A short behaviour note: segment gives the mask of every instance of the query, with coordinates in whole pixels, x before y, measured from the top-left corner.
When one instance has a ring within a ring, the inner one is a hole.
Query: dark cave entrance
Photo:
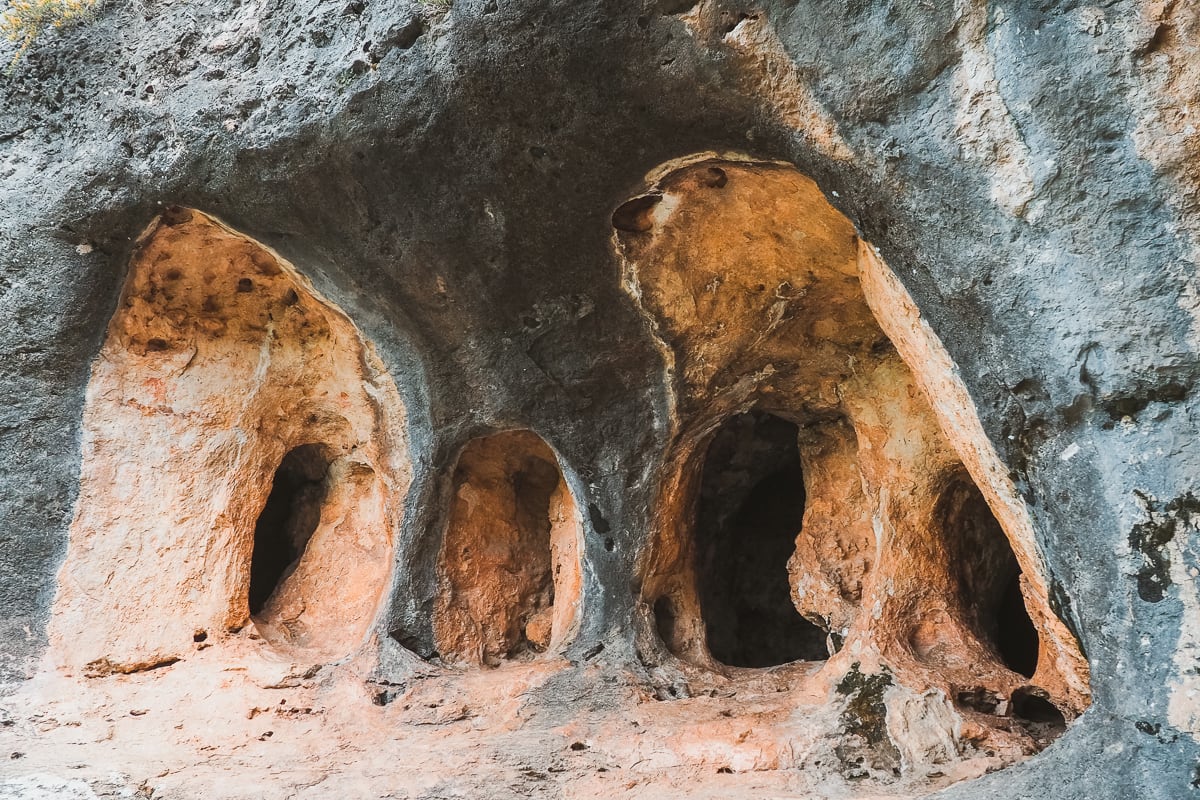
[[[262,612],[273,594],[294,570],[320,521],[321,507],[326,495],[326,477],[330,463],[325,446],[318,444],[306,444],[287,452],[276,472],[269,495],[256,523],[248,599],[250,614],[256,615]]]
[[[941,519],[952,557],[956,563],[961,603],[978,636],[993,648],[1006,667],[1028,678],[1035,674],[1039,653],[1039,637],[1024,602],[1020,588],[1020,567],[1004,532],[977,486],[965,475],[953,480],[941,499]]]
[[[757,411],[733,416],[718,430],[707,450],[702,476],[695,531],[697,586],[710,655],[729,666],[763,668],[800,660],[825,660],[828,656],[825,632],[799,614],[793,605],[787,565],[803,522],[805,496],[796,425],[771,414]]]

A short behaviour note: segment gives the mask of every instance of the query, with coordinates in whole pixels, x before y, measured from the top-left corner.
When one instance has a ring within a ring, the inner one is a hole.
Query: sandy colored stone
[[[53,659],[67,668],[94,674],[135,671],[183,658],[201,642],[210,647],[233,635],[261,635],[284,649],[298,648],[318,660],[346,656],[362,642],[391,573],[392,542],[409,480],[403,405],[390,376],[350,321],[275,254],[199,212],[173,208],[146,231],[135,252],[121,300],[88,385],[80,494],[50,628]],[[315,443],[323,445],[329,460],[319,521],[300,559],[256,619],[251,619],[247,601],[256,525],[281,460],[292,448]]]
[[[462,451],[454,475],[454,493],[439,559],[439,591],[435,601],[433,624],[439,654],[448,661],[498,665],[502,659],[533,656],[565,641],[575,624],[582,589],[578,551],[580,528],[573,501],[550,448],[531,431],[513,431],[473,440]]]

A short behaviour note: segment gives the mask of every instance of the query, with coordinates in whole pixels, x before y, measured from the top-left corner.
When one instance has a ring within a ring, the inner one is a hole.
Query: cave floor
[[[200,649],[182,662],[139,673],[98,678],[67,677],[48,670],[0,701],[0,798],[263,798],[713,798],[750,797],[843,798],[910,798],[1002,766],[991,758],[978,758],[947,766],[945,774],[901,776],[890,783],[846,779],[829,753],[830,709],[823,699],[765,687],[724,691],[662,702],[627,674],[602,662],[578,664],[552,659],[466,672],[443,671],[390,687],[366,681],[367,671],[354,662],[318,669],[278,658],[257,643],[241,642],[242,656],[231,660],[228,648]]]

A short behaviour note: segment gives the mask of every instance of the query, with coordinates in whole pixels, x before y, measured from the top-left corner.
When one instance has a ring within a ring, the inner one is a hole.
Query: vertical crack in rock
[[[275,254],[200,212],[173,208],[150,227],[137,246],[120,301],[87,388],[80,494],[50,628],[55,657],[64,665],[97,673],[134,670],[184,656],[199,641],[210,647],[252,622],[257,635],[274,645],[319,659],[343,657],[363,641],[391,572],[392,542],[409,480],[403,405],[390,376],[350,321]]]
[[[439,559],[439,587],[434,610],[434,635],[438,651],[447,662],[496,666],[506,659],[526,659],[556,648],[569,640],[577,625],[582,586],[580,559],[582,528],[576,505],[552,451],[534,432],[512,431],[472,440],[462,451],[453,475],[453,495]]]

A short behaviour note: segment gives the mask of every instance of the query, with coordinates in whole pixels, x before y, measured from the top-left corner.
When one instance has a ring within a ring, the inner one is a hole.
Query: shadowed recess
[[[702,478],[696,528],[698,587],[710,654],[720,662],[737,667],[767,667],[799,660],[821,660],[828,657],[825,632],[801,616],[792,603],[787,565],[804,518],[805,496],[797,438],[798,426],[767,413],[753,412],[733,417],[716,433],[708,449]]]
[[[966,476],[955,478],[942,497],[940,512],[948,545],[956,563],[961,603],[977,635],[994,649],[1007,668],[1028,678],[1033,676],[1038,665],[1039,642],[1037,632],[1025,605],[1020,586],[1021,571],[1008,540],[978,487]]]
[[[463,450],[454,472],[454,493],[440,559],[440,587],[434,614],[435,636],[440,654],[449,661],[498,665],[502,660],[534,657],[565,637],[573,626],[580,593],[580,578],[577,549],[579,532],[576,511],[552,450],[533,432],[509,431],[471,441]]]
[[[324,446],[319,444],[308,444],[295,448],[286,454],[275,474],[271,490],[256,524],[249,591],[249,610],[254,616],[262,612],[272,594],[295,569],[320,521],[321,507],[327,492],[326,478],[329,462]]]

